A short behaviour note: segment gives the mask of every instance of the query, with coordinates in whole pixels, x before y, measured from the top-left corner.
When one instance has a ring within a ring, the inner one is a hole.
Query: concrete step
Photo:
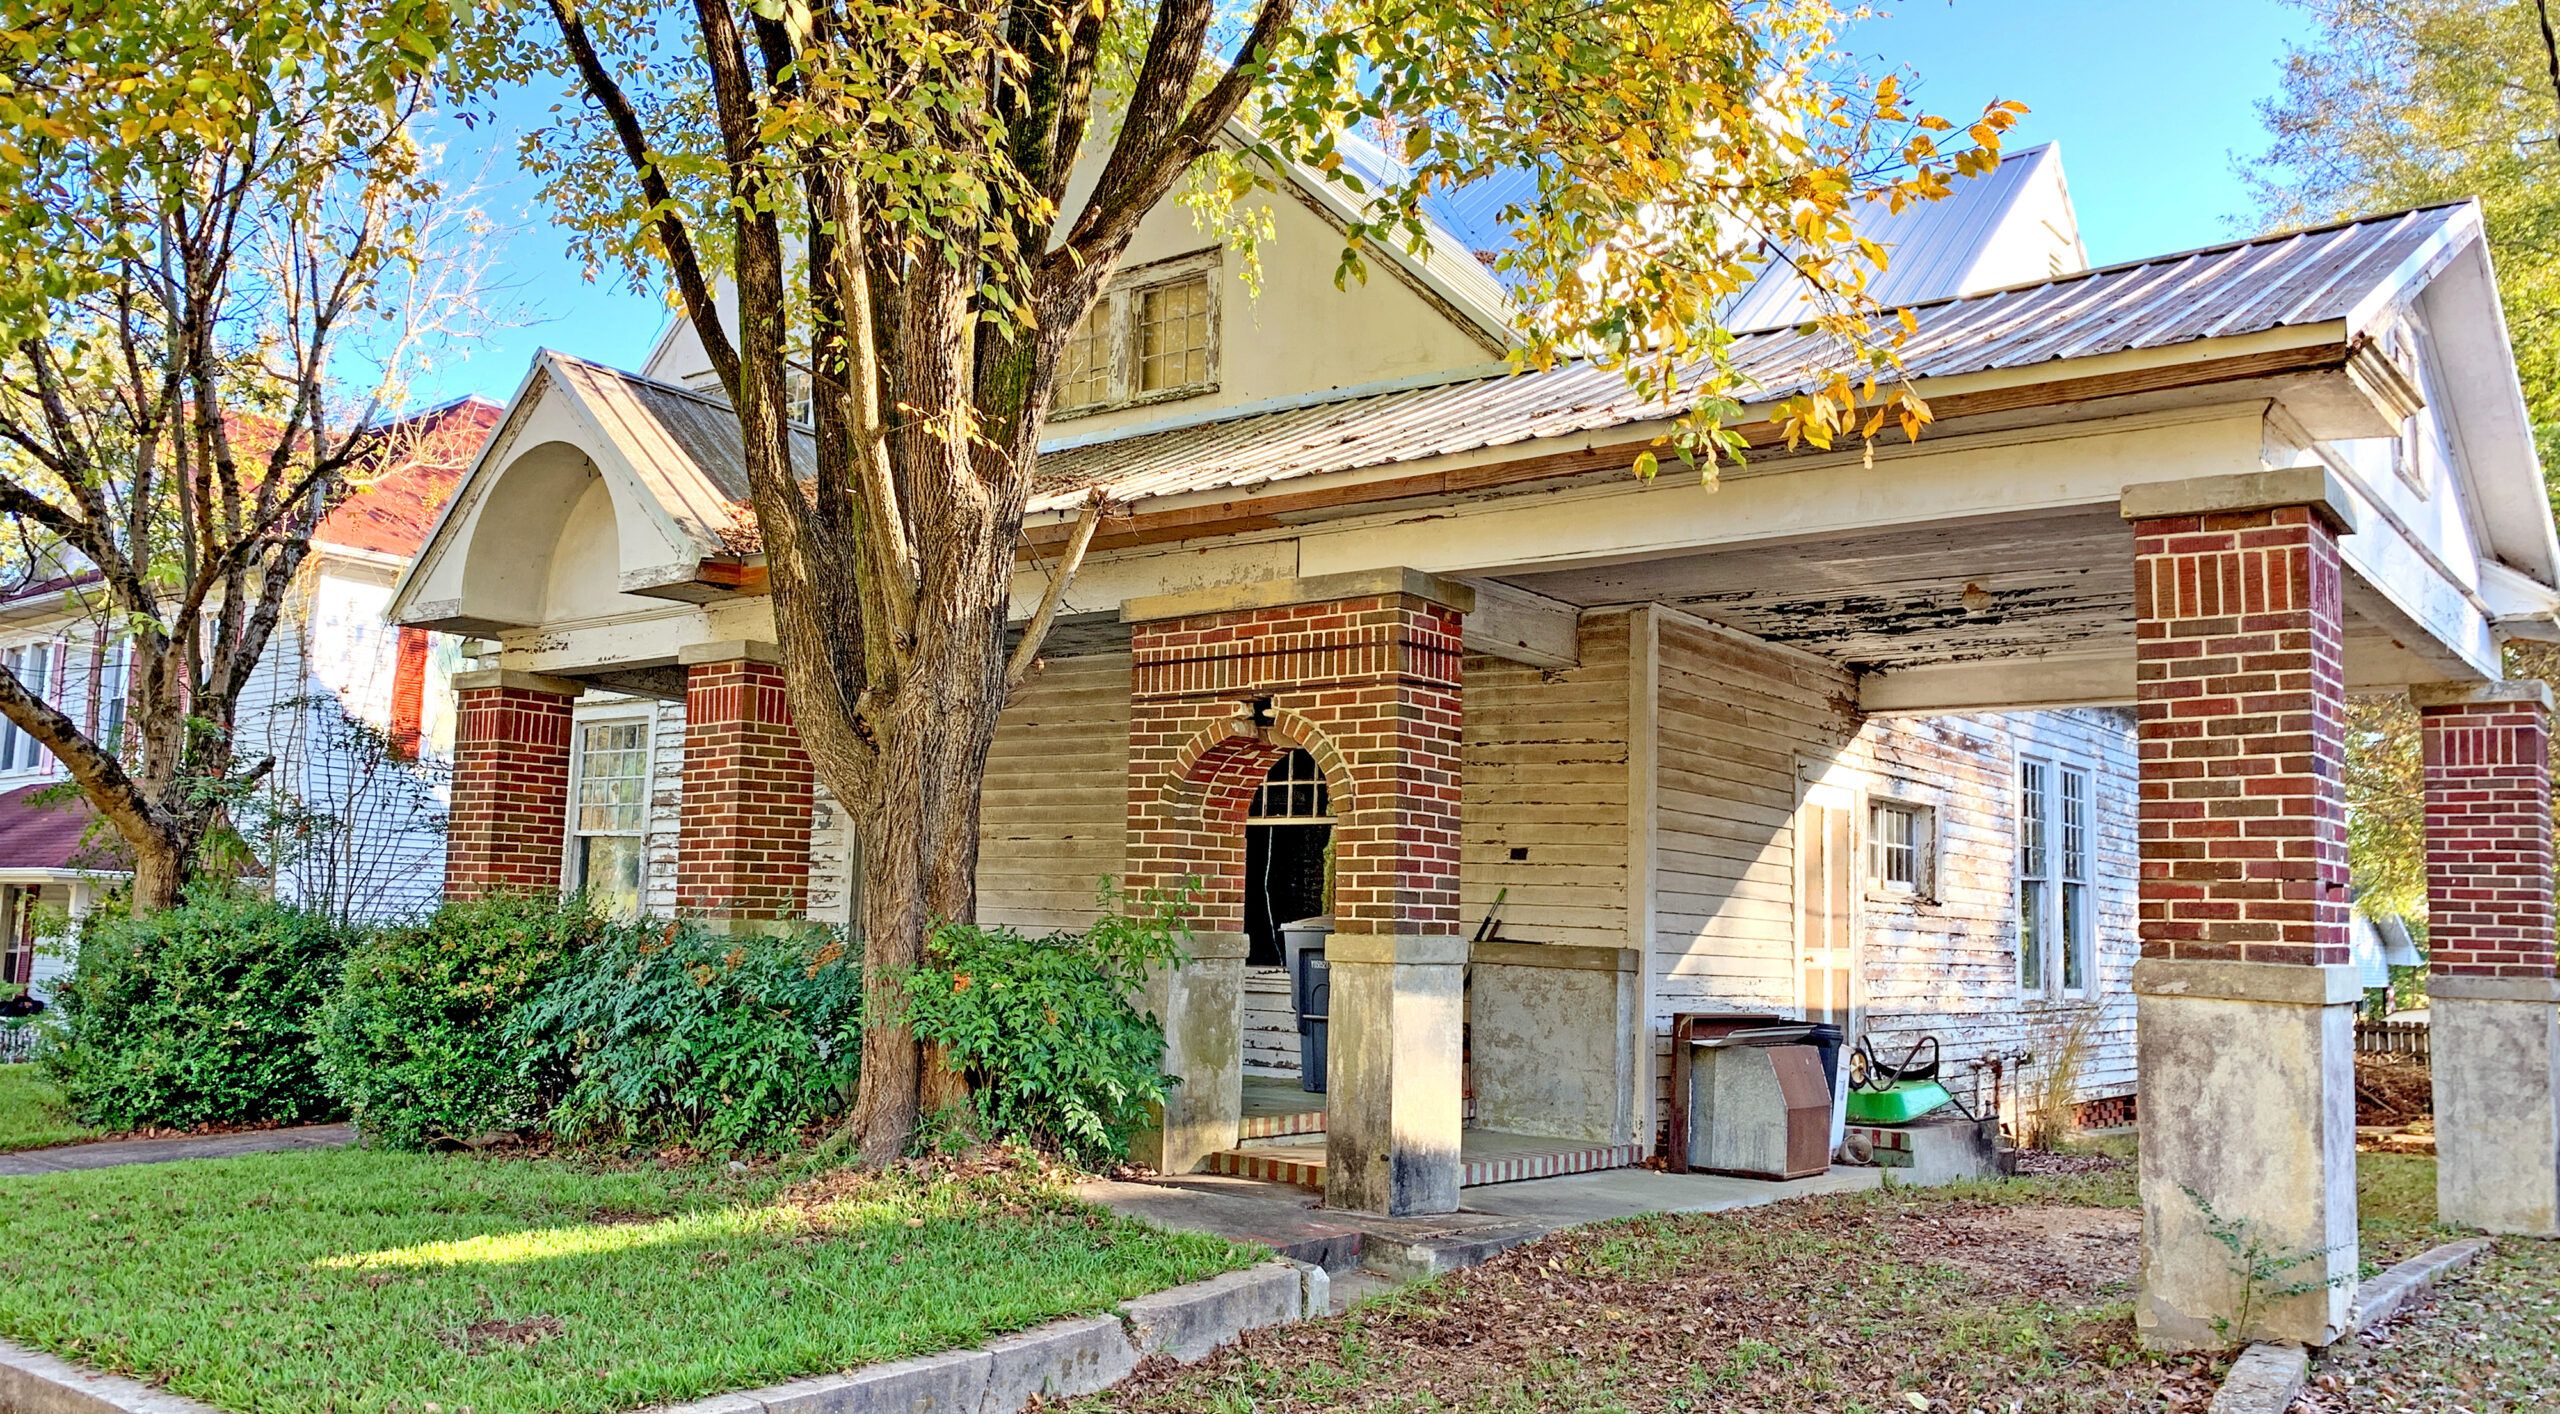
[[[1461,1188],[1556,1177],[1631,1166],[1640,1160],[1642,1151],[1631,1145],[1594,1145],[1469,1130],[1462,1153]],[[1326,1163],[1326,1144],[1298,1137],[1254,1140],[1210,1156],[1207,1168],[1210,1173],[1321,1190]]]

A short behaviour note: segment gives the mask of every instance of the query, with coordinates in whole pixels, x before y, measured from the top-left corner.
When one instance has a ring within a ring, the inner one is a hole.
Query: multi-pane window
[[[1071,332],[1061,353],[1053,394],[1053,406],[1061,411],[1101,406],[1112,401],[1112,304],[1107,298],[1097,303]]]
[[[639,914],[644,866],[649,764],[649,725],[643,718],[584,723],[579,729],[573,771],[571,885],[614,916],[631,917]]]
[[[55,646],[51,641],[21,645],[0,652],[0,660],[27,690],[40,697],[50,699],[54,693]],[[0,721],[0,772],[16,772],[33,770],[45,764],[45,752],[35,738],[4,721]]]
[[[1251,802],[1248,819],[1255,822],[1323,822],[1331,820],[1328,789],[1320,768],[1311,754],[1303,750],[1291,750],[1279,758],[1270,769]]]
[[[1934,844],[1933,840],[1934,814],[1929,808],[1903,802],[1882,800],[1871,803],[1868,835],[1870,891],[1916,898],[1930,898],[1933,890]]]
[[[2090,967],[2091,920],[2089,914],[2090,858],[2089,779],[2084,772],[2066,767],[2059,769],[2061,821],[2060,927],[2056,938],[2062,954],[2063,990],[2075,993],[2087,990]]]
[[[1051,396],[1053,414],[1084,412],[1182,397],[1211,390],[1217,382],[1217,329],[1214,258],[1197,258],[1136,273],[1127,284],[1107,291],[1068,335],[1062,347]]]
[[[2019,985],[2028,994],[2085,993],[2090,989],[2095,969],[2093,899],[2094,807],[2090,774],[2080,768],[2027,759],[2020,764],[2018,889]]]
[[[1206,278],[1172,281],[1135,292],[1136,368],[1135,394],[1156,393],[1206,384],[1209,374],[1209,298]]]
[[[103,647],[97,662],[94,713],[94,739],[111,751],[121,751],[123,730],[130,692],[130,650],[124,644]]]
[[[2018,878],[2018,981],[2023,992],[2038,993],[2045,989],[2045,961],[2051,882],[2051,863],[2047,826],[2050,804],[2049,768],[2044,762],[2028,761],[2021,763]]]

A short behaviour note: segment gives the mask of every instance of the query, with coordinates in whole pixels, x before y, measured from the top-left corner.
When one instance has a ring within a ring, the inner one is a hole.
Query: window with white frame
[[[99,650],[94,672],[95,690],[92,711],[93,739],[110,751],[121,752],[123,731],[131,688],[130,677],[130,648],[125,643],[105,644]]]
[[[1218,375],[1216,274],[1220,263],[1214,251],[1135,271],[1108,289],[1068,336],[1062,348],[1051,395],[1053,416],[1063,416],[1186,397],[1214,390]]]
[[[649,723],[644,717],[587,721],[579,725],[573,762],[569,885],[615,917],[634,917],[640,912],[645,859],[650,743]]]
[[[39,697],[51,700],[56,693],[55,673],[57,646],[49,641],[20,644],[0,652],[0,665],[5,665],[23,687]],[[33,771],[47,764],[47,753],[37,740],[11,723],[0,721],[0,774]]]
[[[1898,800],[1871,800],[1868,832],[1869,892],[1886,896],[1923,900],[1934,898],[1934,809]]]
[[[2081,995],[2089,992],[2094,971],[2093,860],[2095,825],[2091,777],[2083,768],[2035,759],[2021,761],[2018,800],[2018,982],[2027,995]]]

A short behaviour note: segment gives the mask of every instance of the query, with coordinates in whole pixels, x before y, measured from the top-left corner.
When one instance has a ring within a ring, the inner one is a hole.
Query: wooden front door
[[[1805,1019],[1839,1025],[1847,1041],[1856,1039],[1860,1008],[1856,935],[1857,865],[1854,794],[1835,786],[1807,782],[1795,822],[1797,863],[1798,998]]]

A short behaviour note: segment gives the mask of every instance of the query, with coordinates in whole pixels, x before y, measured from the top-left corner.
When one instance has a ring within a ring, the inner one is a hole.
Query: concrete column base
[[[1243,975],[1249,940],[1241,933],[1195,933],[1184,964],[1160,971],[1148,980],[1146,1004],[1166,1030],[1165,1073],[1178,1079],[1160,1108],[1157,1128],[1137,1137],[1132,1158],[1166,1175],[1198,1172],[1209,1155],[1237,1146],[1241,1136]]]
[[[2220,1349],[2255,1340],[2327,1345],[2345,1332],[2358,1270],[2352,1059],[2354,1009],[2362,994],[2353,968],[2143,959],[2135,971],[2140,1075],[2140,1194],[2144,1216],[2144,1246],[2137,1320],[2142,1339],[2156,1350]]]
[[[2440,976],[2428,981],[2437,1154],[2439,1221],[2501,1234],[2560,1237],[2560,979]]]
[[[1465,938],[1336,932],[1326,946],[1330,975],[1327,1156],[1324,1199],[1328,1207],[1391,1215],[1453,1212],[1458,1208],[1463,1097],[1462,1039],[1464,972],[1469,947]]]

